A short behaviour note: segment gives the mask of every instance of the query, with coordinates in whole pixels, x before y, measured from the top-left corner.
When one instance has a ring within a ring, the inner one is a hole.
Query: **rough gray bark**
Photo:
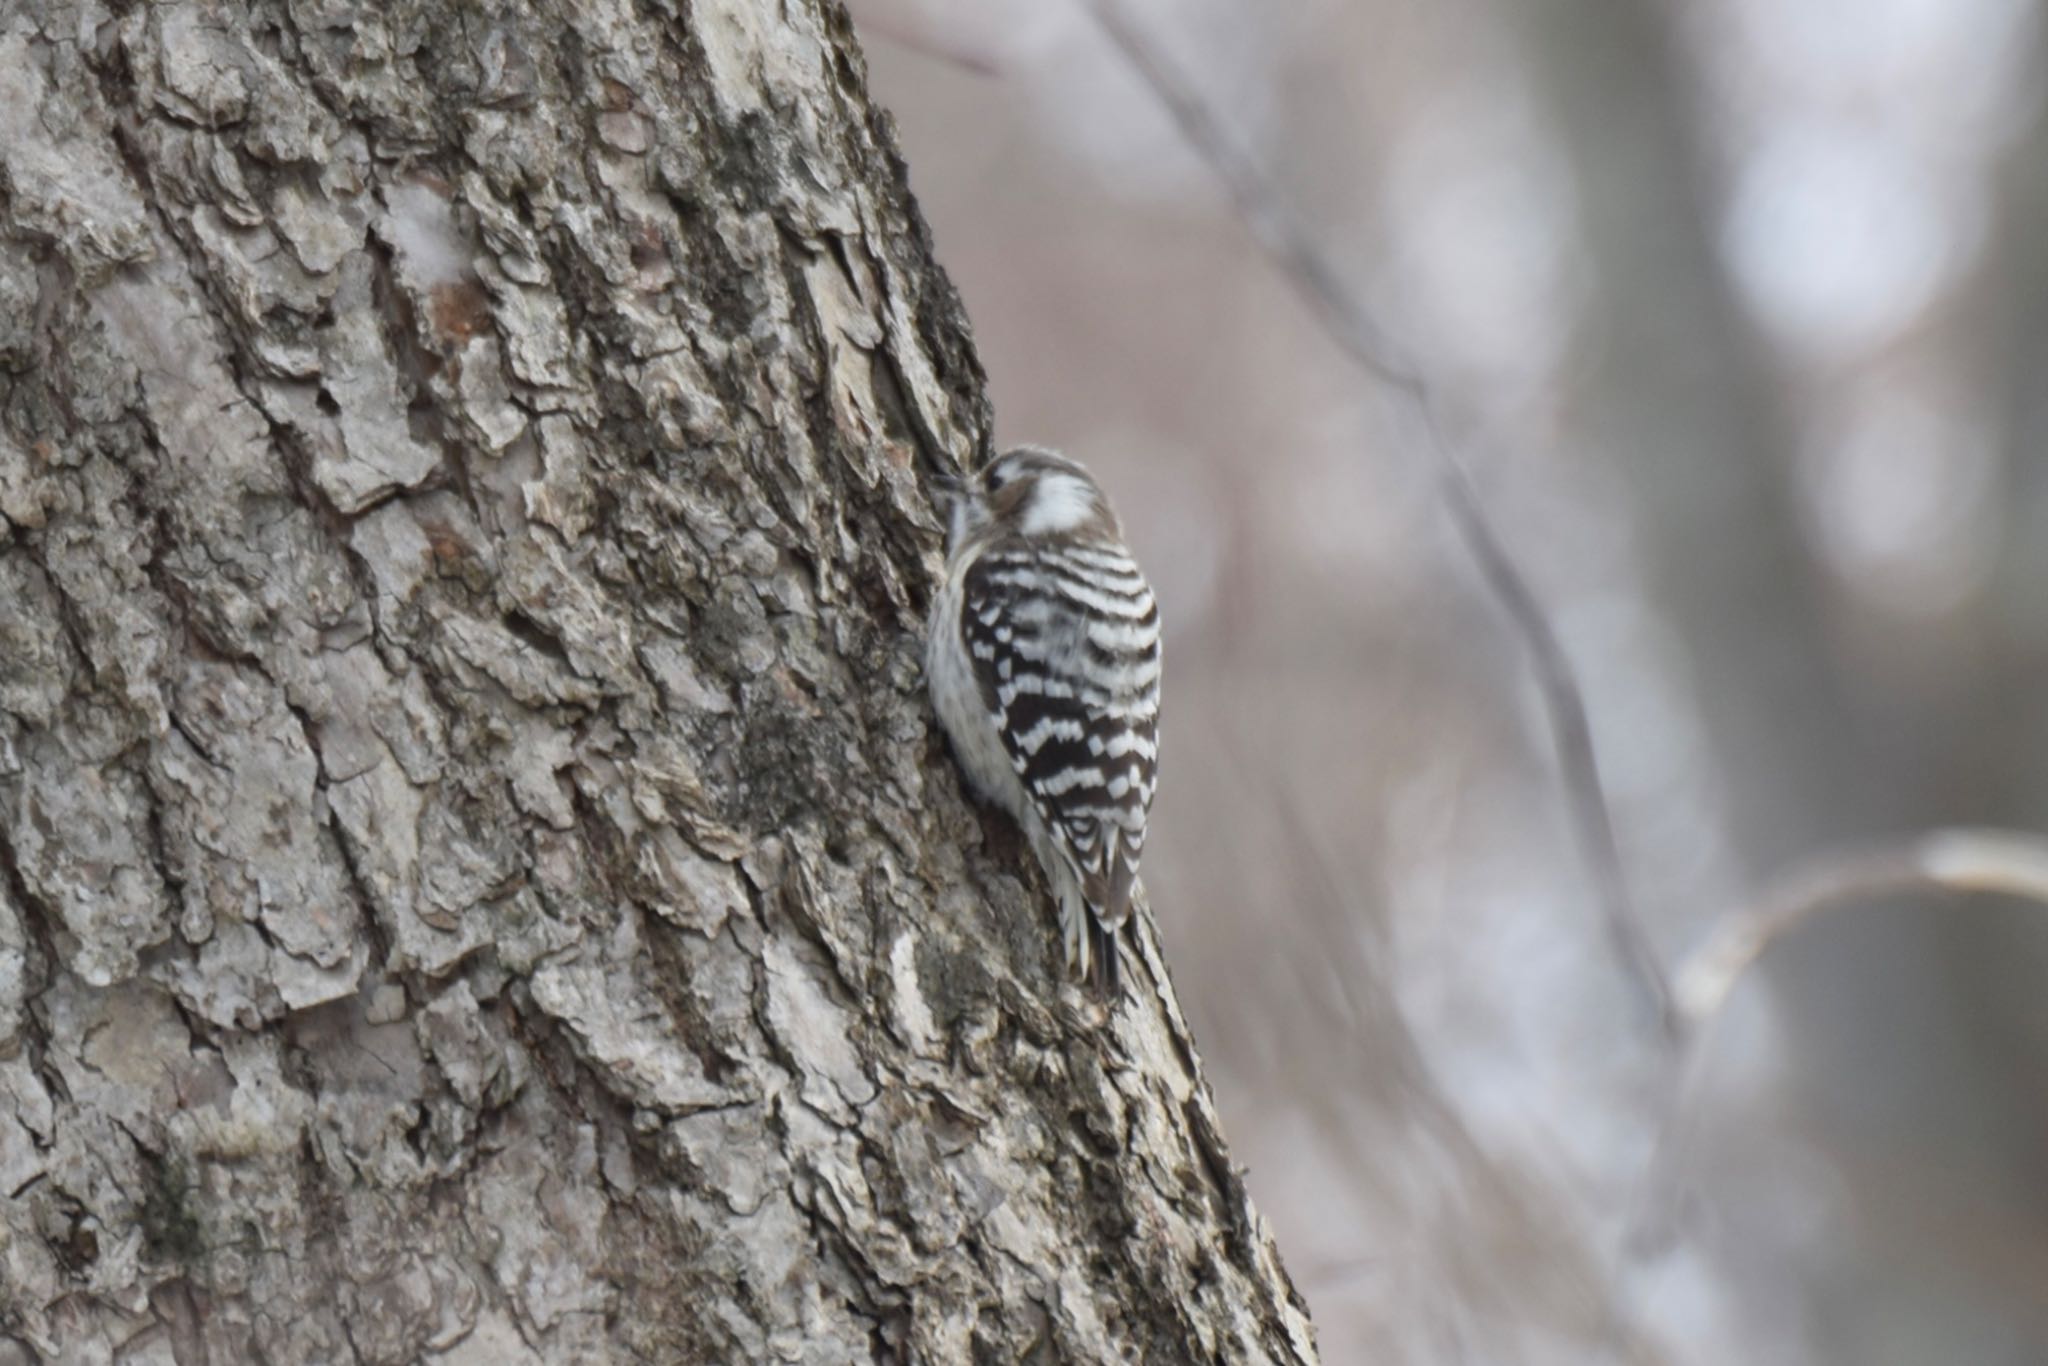
[[[1227,1160],[1195,1054],[1148,932],[1133,970],[1137,998],[1108,1024],[1057,979],[1044,894],[1018,841],[967,806],[927,717],[917,659],[939,532],[920,477],[985,443],[988,416],[965,326],[924,235],[843,14],[829,2],[128,4],[32,0],[0,9],[0,1190],[0,1361],[1313,1361],[1308,1318]]]

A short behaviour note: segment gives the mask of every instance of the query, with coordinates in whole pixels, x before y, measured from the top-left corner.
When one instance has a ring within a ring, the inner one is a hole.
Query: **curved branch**
[[[1997,829],[1950,828],[1932,831],[1906,841],[1824,856],[1779,879],[1751,906],[1724,919],[1705,944],[1685,961],[1676,978],[1675,1001],[1682,1024],[1696,1037],[1720,1011],[1738,981],[1778,939],[1821,913],[1905,892],[1928,891],[2015,896],[2048,905],[2048,836]]]

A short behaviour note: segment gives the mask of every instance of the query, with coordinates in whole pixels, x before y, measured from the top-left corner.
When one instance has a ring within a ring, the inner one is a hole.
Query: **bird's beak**
[[[937,471],[930,476],[929,483],[936,492],[948,500],[956,499],[964,493],[966,485],[964,477],[958,474],[946,471]]]

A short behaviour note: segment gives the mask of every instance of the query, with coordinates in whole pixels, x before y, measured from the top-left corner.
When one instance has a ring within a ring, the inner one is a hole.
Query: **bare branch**
[[[2048,836],[2003,830],[1958,828],[1935,830],[1895,842],[1823,855],[1779,878],[1750,905],[1727,916],[1699,949],[1685,959],[1675,977],[1674,1003],[1685,1048],[1650,1160],[1625,1222],[1625,1243],[1636,1256],[1648,1255],[1666,1246],[1676,1231],[1679,1214],[1674,1181],[1683,1160],[1684,1122],[1706,1066],[1714,1026],[1739,979],[1784,935],[1822,913],[1908,892],[1985,893],[2015,896],[2048,905]]]
[[[1462,541],[1474,558],[1483,582],[1522,639],[1548,715],[1577,840],[1594,878],[1613,950],[1656,1018],[1667,1042],[1677,1042],[1679,1024],[1666,975],[1635,914],[1624,877],[1582,690],[1549,616],[1484,507],[1470,473],[1443,431],[1437,400],[1422,373],[1353,296],[1257,162],[1236,147],[1205,100],[1124,15],[1115,0],[1088,0],[1096,21],[1171,114],[1183,136],[1225,184],[1242,219],[1330,336],[1358,364],[1403,398],[1424,432],[1441,498]]]
[[[881,37],[905,50],[981,77],[1001,76],[1004,63],[993,51],[949,31],[942,20],[924,12],[904,13],[901,7],[872,0],[849,0],[848,7],[861,34]]]
[[[1682,1022],[1695,1037],[1720,1011],[1737,981],[1778,938],[1824,911],[1911,891],[2003,894],[2048,904],[2048,839],[2036,834],[1992,829],[1947,829],[1930,832],[1900,844],[1882,845],[1824,857],[1787,875],[1765,891],[1756,904],[1725,919],[1707,942],[1686,960],[1676,980],[1675,1000]]]

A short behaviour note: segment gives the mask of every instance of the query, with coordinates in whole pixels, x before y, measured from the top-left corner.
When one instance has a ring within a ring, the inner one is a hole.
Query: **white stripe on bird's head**
[[[1020,530],[1027,536],[1059,535],[1074,532],[1101,516],[1103,500],[1095,485],[1085,477],[1064,471],[1051,470],[1040,474],[1034,483],[1020,522]]]

